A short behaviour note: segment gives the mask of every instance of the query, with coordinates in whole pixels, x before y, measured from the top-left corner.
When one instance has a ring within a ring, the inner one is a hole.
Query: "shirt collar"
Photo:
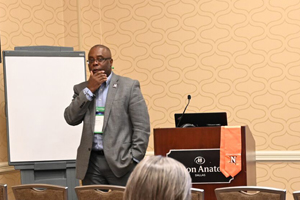
[[[104,86],[106,87],[109,86],[109,85],[111,81],[112,75],[113,74],[112,71],[108,77],[107,76],[107,81],[102,83],[101,87],[105,87]],[[104,83],[105,83],[105,84],[104,85]]]
[[[107,86],[110,84],[112,76],[113,76],[113,72],[111,72],[107,79],[106,83],[106,87]]]

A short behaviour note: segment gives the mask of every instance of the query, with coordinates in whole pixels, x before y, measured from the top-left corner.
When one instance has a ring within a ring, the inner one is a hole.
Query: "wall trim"
[[[300,160],[300,151],[256,151],[256,161],[259,162],[270,162],[274,161],[287,162],[299,162]],[[154,155],[154,151],[148,151],[146,154],[146,156]]]
[[[15,171],[15,170],[14,166],[10,166],[9,167],[8,162],[0,162],[0,173],[10,172]]]
[[[284,162],[300,162],[300,151],[257,151],[256,154],[256,161],[259,162],[271,162],[275,161]],[[9,167],[8,162],[0,162],[0,173],[10,172],[15,171],[15,170],[14,166],[10,166]],[[149,156],[154,155],[154,151],[147,151],[146,156]]]
[[[257,151],[256,154],[256,161],[260,162],[265,161],[282,161],[299,162],[300,160],[300,151]]]

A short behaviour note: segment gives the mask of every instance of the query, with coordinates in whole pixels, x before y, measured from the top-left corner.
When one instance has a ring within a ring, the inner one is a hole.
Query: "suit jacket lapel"
[[[112,76],[106,100],[105,106],[104,121],[104,125],[103,130],[105,130],[109,117],[112,106],[113,101],[115,97],[118,87],[117,87],[119,79],[119,76],[113,73],[112,72]]]

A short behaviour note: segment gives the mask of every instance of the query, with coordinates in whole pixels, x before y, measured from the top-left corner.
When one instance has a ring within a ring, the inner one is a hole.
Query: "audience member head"
[[[138,164],[130,176],[126,186],[125,194],[124,195],[124,200],[191,200],[191,178],[187,170],[184,165],[174,159],[168,157],[158,156],[147,156]]]

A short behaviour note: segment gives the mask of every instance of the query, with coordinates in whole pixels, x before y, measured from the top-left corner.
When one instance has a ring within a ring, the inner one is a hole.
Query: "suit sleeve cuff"
[[[140,161],[133,157],[134,158],[132,158],[134,162],[139,163]]]
[[[85,95],[87,99],[87,100],[92,101],[92,100],[95,96],[86,86],[83,90],[83,92]]]

